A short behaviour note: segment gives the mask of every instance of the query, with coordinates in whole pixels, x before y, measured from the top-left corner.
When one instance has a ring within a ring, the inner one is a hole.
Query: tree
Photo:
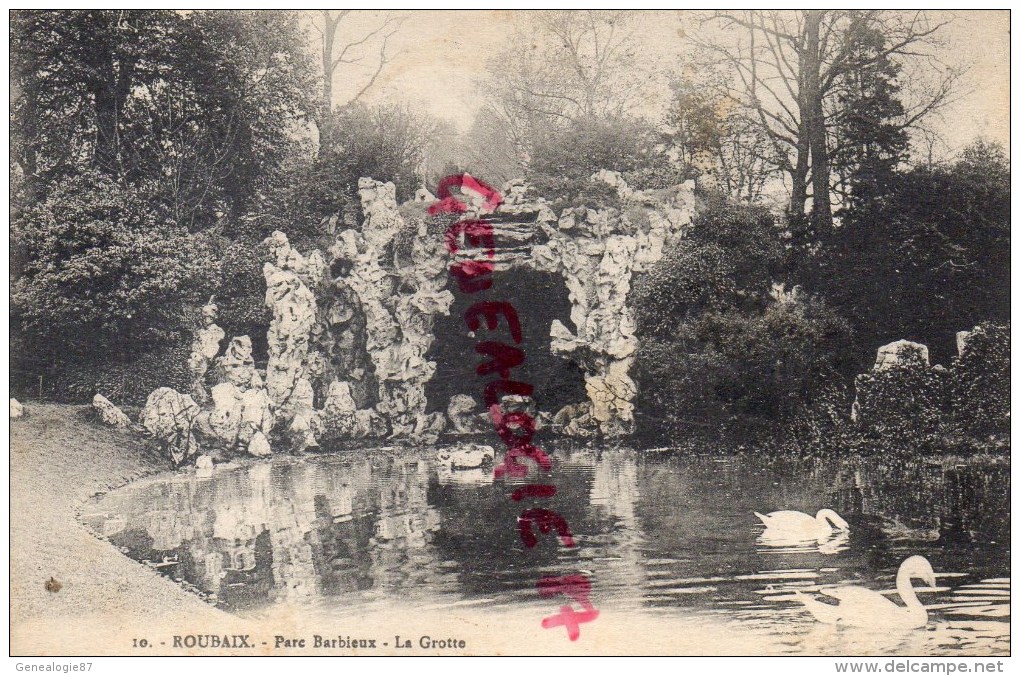
[[[774,149],[768,137],[733,99],[705,82],[718,76],[711,74],[707,77],[675,79],[672,83],[673,97],[664,121],[664,138],[669,143],[671,159],[679,164],[679,173],[684,178],[701,178],[704,186],[710,185],[735,199],[751,202],[758,200],[769,181],[776,175]]]
[[[138,90],[129,137],[135,162],[144,176],[158,176],[159,187],[177,220],[194,229],[218,221],[217,211],[233,222],[251,209],[259,184],[271,177],[288,155],[298,149],[298,130],[314,107],[312,61],[303,51],[303,33],[296,13],[277,11],[213,11],[190,16],[184,37],[170,64],[177,76]]]
[[[184,22],[172,12],[164,10],[132,10],[52,11],[24,10],[11,12],[12,85],[16,94],[12,107],[12,125],[17,161],[30,181],[83,165],[92,166],[109,175],[122,176],[127,153],[122,133],[125,108],[135,88],[159,80]]]
[[[787,254],[772,216],[762,207],[729,203],[716,199],[706,204],[688,235],[671,248],[651,270],[635,279],[630,299],[640,340],[635,372],[639,387],[639,433],[656,440],[697,437],[746,443],[774,431],[800,414],[843,363],[850,327],[822,302],[798,293],[777,300],[773,294],[773,280],[783,268]]]
[[[373,27],[352,26],[350,34],[340,31],[346,20],[353,19],[351,10],[318,10],[313,13],[312,24],[321,39],[321,58],[322,80],[321,95],[317,120],[321,139],[326,143],[333,132],[335,119],[332,113],[334,105],[334,81],[341,66],[359,65],[368,56],[362,51],[371,45],[377,50],[374,59],[376,63],[364,85],[344,103],[355,104],[374,85],[382,71],[395,55],[390,52],[389,42],[405,19],[387,15]]]
[[[820,253],[805,270],[805,283],[821,293],[853,323],[858,335],[857,366],[870,363],[878,346],[901,338],[928,344],[935,359],[944,361],[955,352],[955,333],[983,321],[1006,322],[1009,318],[1010,187],[1008,161],[1001,147],[977,141],[950,164],[918,167],[895,175],[884,197],[848,213],[843,225],[822,239]]]
[[[893,119],[899,130],[910,129],[947,101],[959,73],[941,64],[936,57],[933,39],[947,21],[931,21],[923,12],[807,10],[803,11],[768,11],[716,12],[709,20],[729,41],[705,37],[700,40],[701,47],[731,67],[737,81],[731,93],[752,113],[757,125],[768,135],[777,151],[779,167],[791,179],[790,220],[796,224],[810,222],[821,232],[832,225],[831,183],[833,155],[840,155],[839,139],[832,134],[833,121],[843,107],[838,97],[875,73],[888,80],[892,72],[888,63],[904,64],[913,59],[922,59],[925,68],[936,76],[933,84],[922,86],[933,78],[915,78],[914,96]],[[897,112],[887,105],[883,115]],[[878,124],[886,124],[890,118],[882,118]],[[858,99],[845,99],[844,105]],[[886,95],[894,93],[886,86]]]
[[[130,10],[46,11],[15,11],[12,29],[12,65],[17,96],[11,113],[17,160],[32,188],[44,190],[50,180],[93,168],[115,179],[146,187],[155,198],[166,204],[175,218],[195,230],[217,222],[217,212],[235,215],[245,210],[254,184],[280,161],[307,106],[308,65],[295,15],[284,12],[224,11],[181,14],[175,12]]]

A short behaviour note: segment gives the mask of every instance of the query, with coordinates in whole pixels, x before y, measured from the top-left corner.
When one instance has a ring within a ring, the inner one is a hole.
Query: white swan
[[[767,533],[785,538],[812,539],[820,539],[828,536],[835,529],[849,532],[849,524],[832,509],[820,509],[814,517],[802,512],[787,510],[776,511],[768,514],[754,513],[757,518],[765,525]]]
[[[823,623],[872,628],[916,628],[924,626],[928,619],[927,611],[918,599],[910,581],[915,578],[922,580],[932,587],[936,585],[935,574],[929,562],[923,556],[912,556],[902,562],[897,573],[896,584],[897,592],[906,605],[901,607],[878,592],[863,587],[849,586],[822,589],[821,594],[840,600],[838,605],[828,604],[797,591],[796,596],[816,619]]]

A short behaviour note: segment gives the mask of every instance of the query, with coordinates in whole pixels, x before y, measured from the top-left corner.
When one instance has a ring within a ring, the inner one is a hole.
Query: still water
[[[868,458],[805,460],[696,456],[622,450],[557,450],[550,482],[558,487],[557,495],[540,503],[564,515],[574,533],[575,547],[562,547],[548,534],[531,550],[521,544],[515,520],[526,505],[510,500],[511,484],[493,481],[491,470],[450,470],[436,465],[433,454],[384,449],[367,453],[277,458],[215,469],[204,476],[192,469],[142,480],[92,500],[81,514],[87,526],[130,557],[164,573],[225,610],[256,617],[284,603],[324,617],[361,615],[397,603],[415,610],[471,606],[481,611],[550,605],[534,591],[537,579],[582,571],[592,579],[594,603],[604,612],[642,613],[666,623],[671,617],[756,631],[763,653],[1006,654],[1009,650],[1009,462]],[[833,636],[807,613],[793,592],[811,593],[830,584],[853,584],[893,594],[898,563],[915,553],[927,557],[938,576],[938,588],[917,592],[930,613],[927,627],[890,637]],[[766,539],[753,512],[793,509],[813,513],[822,507],[833,508],[850,522],[850,534],[805,543]]]

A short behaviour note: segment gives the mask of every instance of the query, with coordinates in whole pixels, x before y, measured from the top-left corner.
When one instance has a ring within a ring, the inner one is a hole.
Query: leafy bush
[[[639,409],[647,413],[643,434],[724,436],[740,442],[763,437],[779,424],[796,420],[830,382],[849,341],[849,326],[819,302],[806,300],[771,305],[762,314],[711,311],[679,323],[670,335],[657,334],[644,339],[638,353],[636,375],[639,385]]]
[[[190,352],[190,343],[166,346],[141,354],[128,361],[82,361],[66,363],[56,370],[47,382],[47,389],[56,400],[75,402],[89,401],[96,392],[102,394],[118,405],[142,406],[151,392],[156,388],[166,386],[185,393],[190,392],[191,378],[187,365]]]
[[[656,175],[656,168],[669,164],[658,148],[658,134],[652,125],[641,120],[621,116],[604,119],[582,119],[565,126],[553,126],[543,131],[540,138],[533,144],[531,161],[526,178],[534,187],[537,193],[550,201],[556,209],[583,204],[592,208],[608,206],[604,201],[616,192],[607,186],[597,185],[588,179],[601,169],[629,173],[631,179],[646,180]],[[676,182],[660,177],[659,184],[648,186],[638,183],[636,187],[664,187]]]
[[[951,366],[951,401],[954,423],[959,432],[978,439],[996,435],[1008,435],[1010,430],[1010,327],[1008,323],[1001,325],[985,322],[977,326],[967,337],[963,351]]]
[[[38,354],[97,357],[102,354],[134,354],[159,344],[178,341],[187,331],[189,307],[211,289],[212,256],[204,246],[150,205],[143,192],[116,183],[96,173],[87,172],[60,182],[45,198],[25,210],[12,226],[12,241],[24,263],[12,292],[12,313],[27,336],[34,337]]]

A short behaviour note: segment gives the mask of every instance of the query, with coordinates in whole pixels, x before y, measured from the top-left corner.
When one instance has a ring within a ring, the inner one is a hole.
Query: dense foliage
[[[946,362],[955,352],[955,334],[985,320],[1008,321],[1009,313],[1010,184],[1008,162],[1001,148],[980,142],[967,149],[952,164],[918,167],[896,174],[886,196],[848,211],[843,226],[824,239],[818,252],[803,270],[804,283],[823,295],[853,323],[859,337],[855,356],[858,368],[867,364],[877,346],[902,338],[928,344],[936,361]]]
[[[838,369],[850,334],[849,326],[818,300],[772,286],[787,256],[773,219],[764,209],[717,201],[697,218],[689,236],[668,252],[657,266],[636,281],[632,295],[641,345],[637,358],[642,434],[667,439],[679,435],[718,436],[744,441],[779,423],[790,421],[810,403],[815,393]]]
[[[526,176],[538,194],[545,196],[556,206],[575,205],[596,206],[610,203],[615,192],[602,184],[590,181],[591,176],[602,169],[620,172],[635,184],[647,187],[666,187],[677,183],[679,176],[663,155],[659,135],[654,126],[643,120],[621,116],[600,119],[585,119],[542,128],[531,151],[531,160]]]
[[[635,33],[619,31],[631,18],[619,13],[543,13],[533,18],[532,50],[513,49],[502,58],[472,127],[463,133],[397,102],[372,106],[329,99],[333,81],[317,70],[302,16],[291,11],[19,10],[11,13],[12,261],[13,384],[43,382],[46,395],[81,400],[98,390],[124,403],[139,403],[155,386],[185,387],[187,355],[200,306],[213,296],[227,336],[250,335],[257,362],[265,359],[268,321],[262,266],[270,257],[263,239],[281,229],[298,249],[327,248],[335,229],[360,225],[359,177],[394,182],[399,203],[451,171],[473,170],[490,183],[521,176],[552,207],[618,208],[644,228],[640,209],[594,175],[602,170],[618,171],[632,188],[650,191],[697,179],[697,212],[693,225],[652,268],[634,278],[629,298],[640,344],[631,373],[638,382],[637,432],[659,444],[695,437],[746,445],[780,443],[801,451],[990,448],[1008,438],[1010,182],[1008,157],[1002,148],[980,141],[943,162],[918,163],[912,154],[910,129],[949,89],[912,101],[906,66],[922,36],[884,12],[807,12],[803,35],[832,34],[833,61],[796,63],[799,70],[833,68],[803,112],[804,126],[776,127],[791,113],[732,91],[734,72],[723,68],[677,69],[660,119],[641,117],[644,88],[667,91],[658,64],[632,65]],[[924,343],[939,368],[870,372],[878,347],[901,338]],[[410,219],[393,246],[396,260],[408,260],[417,221]],[[426,222],[430,236],[439,237],[449,222],[437,217]],[[962,354],[957,354],[957,332],[975,327]],[[744,71],[752,84],[780,76]],[[788,194],[787,202],[763,206],[770,195]],[[737,73],[744,56],[728,53]]]

